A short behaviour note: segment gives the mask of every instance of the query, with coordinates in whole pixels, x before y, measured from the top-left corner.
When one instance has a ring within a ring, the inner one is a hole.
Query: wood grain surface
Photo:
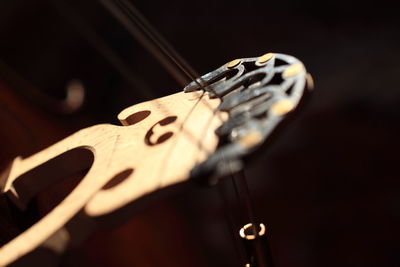
[[[216,111],[220,101],[219,99],[210,99],[206,93],[200,92],[186,93],[182,92],[125,108],[117,117],[124,126],[101,124],[81,130],[59,142],[32,156],[24,159],[17,157],[3,175],[1,182],[3,194],[7,195],[19,209],[24,210],[31,199],[54,184],[78,173],[84,173],[79,182],[61,202],[28,229],[0,248],[0,265],[4,266],[40,247],[46,247],[60,254],[71,241],[85,235],[85,223],[82,223],[82,229],[75,231],[73,236],[62,227],[68,222],[82,217],[90,218],[105,217],[112,215],[121,208],[148,194],[177,183],[183,182],[189,178],[190,170],[216,149],[218,139],[214,132],[228,115]]]

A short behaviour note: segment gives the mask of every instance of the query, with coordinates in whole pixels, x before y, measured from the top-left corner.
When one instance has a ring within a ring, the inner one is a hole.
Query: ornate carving
[[[306,93],[312,86],[312,80],[301,61],[289,55],[268,53],[260,57],[237,59],[230,62],[192,82],[184,88],[184,92],[190,92],[204,88],[212,98],[218,97],[222,99],[219,110],[228,112],[230,118],[215,131],[220,138],[220,144],[218,150],[205,161],[194,168],[191,174],[193,178],[204,177],[212,177],[207,181],[211,184],[215,184],[219,178],[241,169],[243,158],[253,152],[262,145],[287,116],[291,112],[296,109]]]

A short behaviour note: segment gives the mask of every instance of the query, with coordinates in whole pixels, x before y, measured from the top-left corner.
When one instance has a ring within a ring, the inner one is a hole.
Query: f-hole
[[[88,147],[79,147],[68,151],[36,167],[28,172],[23,174],[14,181],[13,186],[18,196],[18,202],[25,206],[25,209],[16,212],[15,217],[21,231],[25,230],[34,224],[46,215],[64,199],[68,196],[85,176],[91,167],[94,161],[94,154]]]
[[[170,116],[161,120],[152,126],[148,131],[145,136],[144,141],[146,145],[153,146],[163,143],[172,137],[174,133],[170,131],[168,131],[160,135],[158,136],[160,137],[155,137],[155,130],[156,126],[160,125],[161,126],[165,126],[173,123],[177,120],[177,116]],[[153,141],[151,140],[154,139]]]

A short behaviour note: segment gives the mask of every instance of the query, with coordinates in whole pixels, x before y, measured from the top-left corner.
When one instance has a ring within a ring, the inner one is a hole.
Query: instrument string
[[[216,94],[212,87],[207,85],[198,74],[156,30],[151,25],[137,9],[129,2],[125,0],[99,0],[130,32],[137,40],[141,42],[144,47],[156,57],[159,61],[175,78],[183,87],[188,83],[187,78],[194,82],[205,91],[208,89]],[[241,203],[242,209],[247,210],[241,214],[247,213],[245,217],[252,223],[253,234],[257,235],[257,225],[254,216],[253,207],[248,186],[243,172],[235,174],[231,171],[231,177],[237,200]],[[230,225],[230,231],[234,238],[236,250],[239,258],[244,260],[243,249],[238,248],[238,239],[233,226],[234,225],[232,215],[226,215]],[[225,205],[227,204],[220,187],[219,191]],[[234,177],[238,174],[239,185]]]
[[[246,216],[252,224],[253,226],[253,231],[256,236],[257,234],[257,223],[255,219],[255,217],[253,205],[253,201],[252,201],[250,192],[245,175],[243,170],[240,171],[234,174],[234,177],[232,177],[233,183],[235,187],[236,194],[241,197],[241,202],[245,206],[244,210],[247,212]],[[239,181],[239,187],[237,184],[236,179],[240,180]]]
[[[151,31],[147,29],[142,22],[144,19],[144,17],[138,18],[138,11],[134,8],[132,4],[123,4],[117,1],[113,0],[100,0],[100,3],[116,18],[137,41],[142,44],[143,47],[149,51],[174,78],[183,88],[188,82],[188,78],[183,75],[181,70],[172,62],[171,63],[171,58],[164,52],[160,45],[160,43],[156,42],[155,35],[148,32]]]
[[[191,80],[195,80],[199,75],[188,63],[166,40],[144,17],[131,3],[125,0],[116,0],[128,13],[130,16],[140,27],[157,46],[161,50],[167,55],[186,76]]]
[[[138,41],[151,53],[156,57],[159,61],[184,88],[190,81],[194,81],[201,89],[213,91],[213,87],[209,86],[203,81],[198,73],[169,43],[149,22],[132,3],[126,0],[100,0],[103,5],[117,18]]]
[[[257,220],[255,215],[253,202],[251,198],[250,190],[248,185],[244,170],[233,173],[233,170],[229,176],[236,196],[237,204],[239,208],[240,224],[243,225],[250,223],[251,225],[251,231],[254,236],[258,236],[258,229],[259,221]],[[262,249],[260,244],[256,239],[255,246],[255,255],[257,259],[258,263],[260,267],[266,267],[263,257]],[[246,256],[243,256],[243,245],[242,249],[239,254],[242,258],[244,257],[244,264],[248,264]],[[239,241],[236,237],[235,241],[240,243],[240,239]],[[237,237],[237,232],[235,236]]]
[[[152,99],[156,97],[155,93],[137,77],[118,55],[107,44],[104,39],[99,36],[90,26],[81,15],[68,4],[63,0],[56,1],[48,1],[56,9],[58,13],[66,19],[78,32],[99,54],[103,56],[118,73],[126,80],[128,84],[134,88],[142,88],[142,90],[138,90],[141,96],[145,99]]]
[[[246,263],[246,253],[244,248],[241,244],[241,242],[240,238],[237,234],[237,224],[234,223],[235,221],[234,217],[231,211],[234,210],[231,206],[230,204],[229,197],[226,191],[229,191],[229,188],[227,188],[228,182],[233,181],[233,179],[228,180],[227,178],[226,180],[220,181],[220,182],[217,186],[218,192],[223,204],[223,210],[225,215],[227,226],[235,248],[235,250],[240,261],[244,264]],[[236,196],[238,196],[237,192],[235,192]],[[236,199],[239,200],[239,198],[237,197]],[[241,204],[239,201],[239,205]]]

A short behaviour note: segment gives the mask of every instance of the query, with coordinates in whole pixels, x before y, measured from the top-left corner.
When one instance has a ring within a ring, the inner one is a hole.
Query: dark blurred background
[[[259,56],[267,52],[286,53],[299,58],[314,77],[316,88],[308,104],[300,115],[262,155],[245,169],[257,218],[267,226],[272,256],[276,266],[400,266],[399,226],[400,220],[400,203],[398,171],[400,102],[399,78],[400,46],[398,9],[384,1],[375,2],[355,1],[244,1],[237,3],[230,1],[137,1],[132,2],[199,73],[206,73],[235,58]],[[0,9],[0,164],[4,166],[17,155],[27,156],[86,126],[105,122],[117,124],[116,116],[124,107],[183,90],[180,86],[163,68],[98,1],[58,0],[2,1]],[[62,265],[133,266],[245,266],[230,231],[236,231],[245,223],[230,182],[223,182],[221,188],[194,188],[163,198],[115,228],[102,230],[81,244],[69,249],[62,259]],[[230,207],[228,211],[219,191],[223,191]],[[227,224],[227,212],[235,219]],[[68,102],[67,91],[74,101]],[[3,218],[3,226],[10,222]]]

